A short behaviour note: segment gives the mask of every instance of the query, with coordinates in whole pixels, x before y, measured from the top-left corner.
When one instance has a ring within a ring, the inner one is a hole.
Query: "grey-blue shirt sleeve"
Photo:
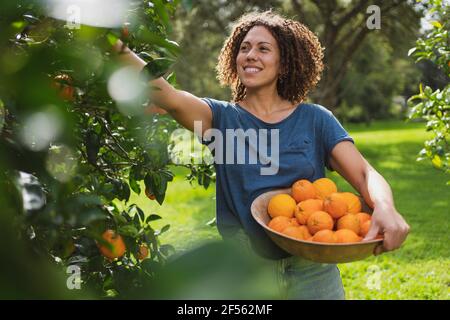
[[[334,115],[331,111],[327,110],[323,113],[322,132],[322,138],[323,146],[324,162],[326,166],[329,170],[334,171],[329,162],[330,157],[332,151],[337,144],[343,141],[349,141],[354,143],[353,139]]]
[[[223,105],[224,102],[222,101],[206,97],[200,98],[200,99],[206,102],[210,108],[212,112],[212,128],[219,129],[220,127],[220,123],[219,123],[224,106]],[[212,141],[205,139],[203,138],[205,137],[199,137],[199,141],[203,144],[207,145]]]

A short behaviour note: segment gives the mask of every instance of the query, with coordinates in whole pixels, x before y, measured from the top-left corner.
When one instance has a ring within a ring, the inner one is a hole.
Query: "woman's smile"
[[[243,70],[244,68],[244,73],[247,75],[253,75],[258,73],[262,71],[262,69],[257,67],[244,67]]]

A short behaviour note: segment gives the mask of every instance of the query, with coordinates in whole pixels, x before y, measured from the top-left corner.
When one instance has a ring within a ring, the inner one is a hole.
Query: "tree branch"
[[[362,9],[366,6],[367,6],[369,0],[360,0],[358,4],[351,10],[342,16],[335,25],[336,29],[340,29],[349,21],[355,16],[359,13],[360,13]]]
[[[294,10],[298,15],[298,16],[302,23],[305,21],[305,17],[304,12],[301,5],[298,1],[299,0],[291,0],[291,3]]]
[[[102,118],[100,118],[103,125],[109,136],[113,139],[117,146],[121,151],[125,157],[127,159],[132,162],[134,162],[134,160],[130,158],[127,151],[123,148],[118,140],[113,134],[109,128],[107,123],[105,122],[107,121]]]

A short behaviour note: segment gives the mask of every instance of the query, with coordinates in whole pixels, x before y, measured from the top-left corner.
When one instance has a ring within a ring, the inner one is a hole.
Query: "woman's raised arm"
[[[162,77],[150,81],[151,85],[161,89],[152,91],[152,103],[167,111],[176,121],[189,130],[194,131],[194,121],[202,121],[202,134],[212,126],[212,112],[207,103],[192,94],[188,92],[176,89]],[[118,53],[119,60],[128,66],[136,67],[137,71],[142,70],[147,63],[127,47],[123,45],[122,41],[119,39],[113,47],[113,50]],[[127,82],[127,79],[122,80]]]

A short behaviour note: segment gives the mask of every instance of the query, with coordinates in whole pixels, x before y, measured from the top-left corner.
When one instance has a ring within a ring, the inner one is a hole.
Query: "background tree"
[[[406,114],[406,100],[413,90],[414,84],[419,78],[420,71],[413,67],[406,55],[402,57],[391,44],[377,34],[369,34],[366,41],[354,56],[347,72],[340,85],[338,108],[335,113],[342,121],[363,122],[368,124],[377,119],[387,119],[404,118]]]
[[[416,35],[420,18],[420,14],[414,7],[412,2],[404,0],[384,1],[357,0],[351,1],[310,1],[310,5],[303,5],[305,1],[291,0],[293,13],[297,15],[317,32],[325,49],[325,56],[326,68],[322,79],[314,96],[317,102],[331,109],[337,108],[342,92],[341,84],[351,65],[352,60],[359,49],[367,40],[369,34],[376,33],[395,49],[401,51],[412,37]],[[366,11],[371,4],[380,7],[381,30],[372,30],[368,28],[366,22],[370,14]],[[316,19],[320,23],[309,22],[308,19]],[[313,10],[314,14],[310,14],[307,9]]]

